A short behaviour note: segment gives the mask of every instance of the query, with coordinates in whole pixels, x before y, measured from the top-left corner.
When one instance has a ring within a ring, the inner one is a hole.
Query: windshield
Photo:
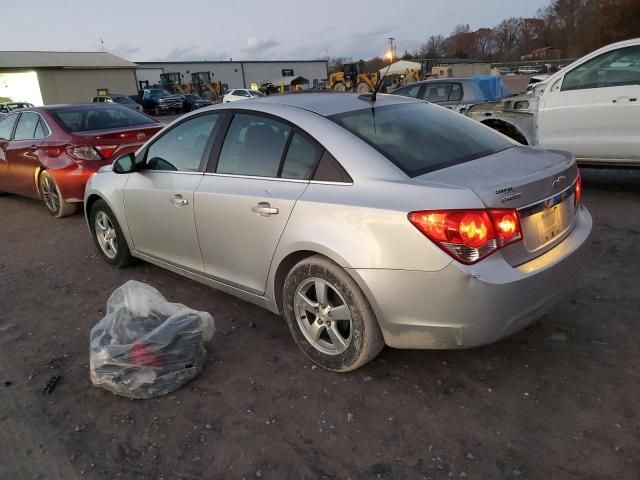
[[[64,129],[69,132],[77,132],[114,129],[146,125],[151,125],[156,123],[153,119],[132,109],[115,104],[104,103],[106,104],[96,104],[92,106],[83,106],[65,107],[53,110],[52,113]]]
[[[250,91],[254,96],[258,96],[261,97],[266,96],[261,92],[256,90],[252,90]]]
[[[121,97],[112,97],[113,101],[114,101],[121,104],[135,104],[135,102],[129,97],[123,96],[119,96]]]
[[[151,89],[150,94],[152,98],[163,98],[172,96],[170,93],[165,90],[152,90]]]
[[[200,100],[202,99],[197,95],[193,94],[189,94],[184,96],[186,97],[186,98],[193,101]]]
[[[461,115],[427,103],[412,103],[357,110],[329,117],[340,125],[365,141],[378,150],[410,177],[414,177],[425,173],[493,154],[514,146],[511,142],[482,124]]]

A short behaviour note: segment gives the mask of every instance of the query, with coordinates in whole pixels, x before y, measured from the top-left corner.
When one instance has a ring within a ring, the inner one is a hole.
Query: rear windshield
[[[411,103],[363,109],[336,115],[330,118],[374,147],[411,178],[425,173],[493,154],[515,145],[490,129],[460,114],[426,103]]]
[[[126,107],[115,104],[104,103],[87,106],[68,107],[57,109],[51,112],[65,130],[69,132],[77,132],[112,129],[125,128],[135,126],[156,124],[154,120],[143,114]]]

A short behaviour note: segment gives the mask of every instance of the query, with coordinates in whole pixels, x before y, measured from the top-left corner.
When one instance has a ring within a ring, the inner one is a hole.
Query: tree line
[[[495,27],[483,27],[473,31],[468,24],[457,25],[449,36],[439,35],[432,35],[414,52],[405,51],[401,59],[471,58],[493,62],[505,62],[520,61],[521,57],[541,48],[549,47],[553,49],[557,58],[576,58],[610,43],[640,36],[640,0],[552,0],[547,7],[539,10],[534,18],[511,17],[503,20]],[[383,67],[385,62],[381,57],[376,57],[365,61],[365,70],[373,71]],[[351,60],[343,57],[328,58],[330,72],[339,70],[341,65]]]

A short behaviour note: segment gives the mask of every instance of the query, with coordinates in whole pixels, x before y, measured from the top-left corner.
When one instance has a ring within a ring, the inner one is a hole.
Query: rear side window
[[[411,178],[422,174],[496,153],[514,146],[511,142],[481,124],[463,116],[425,103],[412,103],[363,109],[336,115],[330,118],[374,147]]]
[[[99,105],[89,106],[68,107],[57,109],[51,112],[65,130],[69,132],[77,132],[101,130],[116,129],[144,125],[150,125],[156,123],[153,119],[132,109],[117,104],[109,103]]]
[[[10,140],[12,131],[18,117],[17,113],[13,115],[10,115],[0,120],[0,139],[5,140]]]
[[[292,138],[286,155],[281,174],[281,178],[296,179],[302,179],[306,180],[310,178],[314,171],[320,153],[315,144],[308,140],[301,134],[296,131]]]
[[[14,136],[14,140],[18,140],[35,139],[35,134],[36,128],[39,122],[39,115],[35,113],[30,112],[22,113],[18,122]]]
[[[291,128],[282,123],[267,117],[245,114],[235,114],[226,135],[220,154],[217,167],[217,173],[271,177],[277,177],[279,167],[282,156]]]

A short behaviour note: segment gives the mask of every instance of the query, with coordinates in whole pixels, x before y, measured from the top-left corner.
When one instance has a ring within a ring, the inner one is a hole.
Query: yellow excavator
[[[342,67],[342,71],[331,74],[328,80],[327,88],[336,91],[356,91],[359,93],[373,92],[380,78],[379,72],[371,74],[364,73],[364,62],[358,62],[356,63],[345,63]]]

